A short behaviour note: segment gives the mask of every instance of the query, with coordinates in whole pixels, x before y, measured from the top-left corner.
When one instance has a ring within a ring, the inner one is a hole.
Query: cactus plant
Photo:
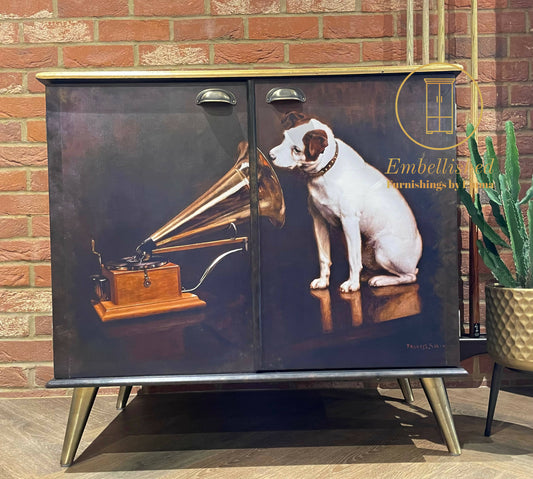
[[[509,121],[505,124],[506,136],[506,148],[505,171],[501,173],[491,138],[486,137],[486,150],[482,159],[473,135],[469,139],[470,160],[479,182],[488,187],[483,188],[487,195],[492,214],[502,233],[502,237],[488,224],[483,215],[479,192],[473,199],[465,189],[461,176],[457,173],[457,181],[460,201],[464,204],[473,222],[481,232],[482,240],[477,240],[478,250],[483,261],[500,285],[509,288],[533,288],[533,181],[523,198],[519,200],[520,184],[520,164],[513,123]],[[499,252],[502,248],[511,250],[515,267],[515,274],[512,273],[502,260]],[[527,231],[521,209],[521,205],[528,204],[527,213],[529,227]],[[473,126],[469,124],[467,128],[467,135],[473,134]]]

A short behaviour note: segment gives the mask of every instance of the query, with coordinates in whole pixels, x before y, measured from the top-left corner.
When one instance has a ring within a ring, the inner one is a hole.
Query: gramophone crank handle
[[[98,258],[98,259],[100,267],[102,266],[102,261],[101,254],[95,250],[95,240],[93,239],[91,239],[91,249],[92,253],[99,257]]]

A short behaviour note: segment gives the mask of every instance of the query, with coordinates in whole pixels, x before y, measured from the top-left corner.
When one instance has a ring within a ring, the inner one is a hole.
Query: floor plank
[[[385,478],[430,478],[457,477],[469,479],[530,478],[533,467],[533,390],[501,390],[496,410],[492,437],[483,436],[489,389],[474,389],[450,389],[449,394],[463,454],[455,458],[448,454],[422,391],[415,390],[416,402],[411,405],[404,403],[399,390],[322,390],[222,392],[155,395],[140,395],[131,399],[126,409],[121,413],[115,410],[115,397],[105,396],[97,397],[74,464],[68,469],[59,467],[59,459],[69,406],[69,398],[0,399],[0,478],[5,479],[54,478],[119,478],[168,479],[173,478],[340,478],[368,477]]]

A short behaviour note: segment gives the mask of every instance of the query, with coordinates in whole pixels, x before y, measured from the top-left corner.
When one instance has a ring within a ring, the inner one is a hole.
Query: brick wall
[[[405,58],[405,0],[32,0],[1,0],[0,12],[0,396],[58,394],[42,388],[52,374],[51,308],[45,128],[44,88],[34,77],[38,71],[65,69],[83,70],[109,68],[145,69],[289,66],[385,64],[402,64]],[[532,37],[533,0],[479,0],[480,61],[479,77],[486,109],[482,123],[480,137],[492,134],[499,149],[503,147],[502,130],[505,120],[512,119],[518,129],[518,145],[523,159],[528,159],[522,177],[531,177],[533,170],[533,130]],[[470,70],[470,0],[447,0],[447,61],[461,63]],[[417,2],[415,51],[417,60],[421,54],[421,2]],[[470,361],[475,386],[481,384],[489,366]],[[466,86],[457,89],[460,107],[469,108],[469,93]],[[436,35],[437,17],[431,13],[431,34]],[[467,252],[463,251],[462,275],[466,279]],[[465,249],[466,225],[463,217],[461,229]],[[467,121],[465,112],[459,115],[460,128]],[[436,40],[431,38],[431,53],[435,59]]]

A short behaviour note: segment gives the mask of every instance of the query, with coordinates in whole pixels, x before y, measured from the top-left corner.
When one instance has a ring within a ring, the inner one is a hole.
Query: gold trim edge
[[[176,79],[249,78],[300,76],[341,75],[386,74],[411,73],[421,65],[400,65],[394,66],[339,67],[306,68],[222,69],[185,70],[115,70],[83,71],[57,71],[37,73],[36,78],[43,82],[48,82],[70,80],[142,80]],[[442,64],[429,65],[426,71],[435,72],[444,72],[461,70],[462,65]]]

